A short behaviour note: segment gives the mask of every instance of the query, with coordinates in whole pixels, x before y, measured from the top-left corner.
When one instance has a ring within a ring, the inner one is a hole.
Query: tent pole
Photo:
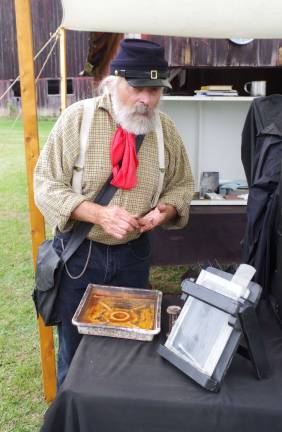
[[[61,105],[61,112],[64,111],[67,106],[67,71],[66,50],[66,31],[65,29],[61,27],[60,30],[60,78],[61,76],[60,83]]]
[[[32,248],[34,267],[35,267],[39,244],[45,239],[45,232],[44,219],[35,205],[33,195],[33,172],[39,153],[39,145],[36,100],[36,95],[34,73],[33,48],[32,33],[32,25],[30,5],[30,0],[15,0],[15,8],[17,35],[18,54],[20,78],[22,110],[23,114],[24,136],[27,177],[28,183],[28,193],[32,242]],[[41,359],[42,367],[44,394],[47,401],[53,400],[56,394],[56,373],[53,334],[52,328],[45,326],[41,318],[38,321],[40,340]]]

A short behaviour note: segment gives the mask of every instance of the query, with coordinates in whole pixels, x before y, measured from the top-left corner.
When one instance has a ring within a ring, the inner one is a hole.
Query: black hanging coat
[[[273,276],[280,265],[282,276],[282,248],[280,256],[277,250],[279,239],[278,232],[281,221],[281,206],[279,197],[280,191],[281,154],[282,132],[282,95],[273,95],[265,97],[254,99],[247,115],[242,135],[242,141],[241,156],[249,187],[249,195],[247,207],[247,217],[245,234],[243,244],[243,261],[254,266],[257,270],[254,280],[263,287],[263,294],[266,298],[270,293]]]

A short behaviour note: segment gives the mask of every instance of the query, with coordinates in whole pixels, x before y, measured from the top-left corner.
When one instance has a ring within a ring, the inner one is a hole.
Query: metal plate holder
[[[186,279],[181,283],[182,293],[182,299],[186,302],[189,296],[228,314],[229,318],[228,324],[232,326],[232,331],[215,368],[211,375],[203,372],[179,355],[173,350],[163,345],[159,345],[158,353],[167,360],[203,387],[214,392],[219,390],[226,373],[236,352],[249,359],[252,363],[258,379],[263,379],[268,377],[270,373],[270,368],[267,357],[255,310],[257,305],[262,291],[260,286],[254,282],[250,282],[248,286],[250,293],[247,299],[240,297],[238,301],[218,293],[198,284]],[[207,267],[206,271],[210,272],[230,281],[233,275],[211,267]],[[178,326],[176,331],[190,331]]]

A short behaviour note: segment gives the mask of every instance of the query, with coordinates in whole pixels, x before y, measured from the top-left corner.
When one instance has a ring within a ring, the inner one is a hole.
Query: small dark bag
[[[60,321],[55,305],[64,268],[68,260],[75,252],[82,243],[94,225],[86,222],[79,222],[74,226],[70,239],[60,257],[53,247],[53,240],[46,240],[39,246],[35,277],[35,287],[32,296],[35,306],[37,314],[41,316],[46,326],[57,325]],[[104,206],[109,203],[117,190],[115,186],[111,185],[112,173],[98,194],[94,201],[96,203]],[[136,138],[136,149],[138,153],[143,140],[144,135],[138,135]]]
[[[63,263],[53,247],[53,240],[45,240],[40,246],[38,251],[35,280],[35,288],[33,292],[33,301],[34,301],[37,313],[41,315],[46,325],[54,325],[60,322],[54,307],[63,268]]]

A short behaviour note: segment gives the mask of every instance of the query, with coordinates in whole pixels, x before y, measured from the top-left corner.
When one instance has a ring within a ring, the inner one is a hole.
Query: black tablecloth
[[[256,378],[251,363],[236,353],[219,393],[212,393],[202,388],[165,360],[159,356],[156,350],[163,336],[157,336],[152,343],[102,337],[84,336],[76,354],[63,387],[46,414],[41,432],[195,432],[282,432],[282,332],[268,304],[264,302],[260,307],[259,315],[269,358],[272,368],[272,374],[269,379],[260,381]]]

